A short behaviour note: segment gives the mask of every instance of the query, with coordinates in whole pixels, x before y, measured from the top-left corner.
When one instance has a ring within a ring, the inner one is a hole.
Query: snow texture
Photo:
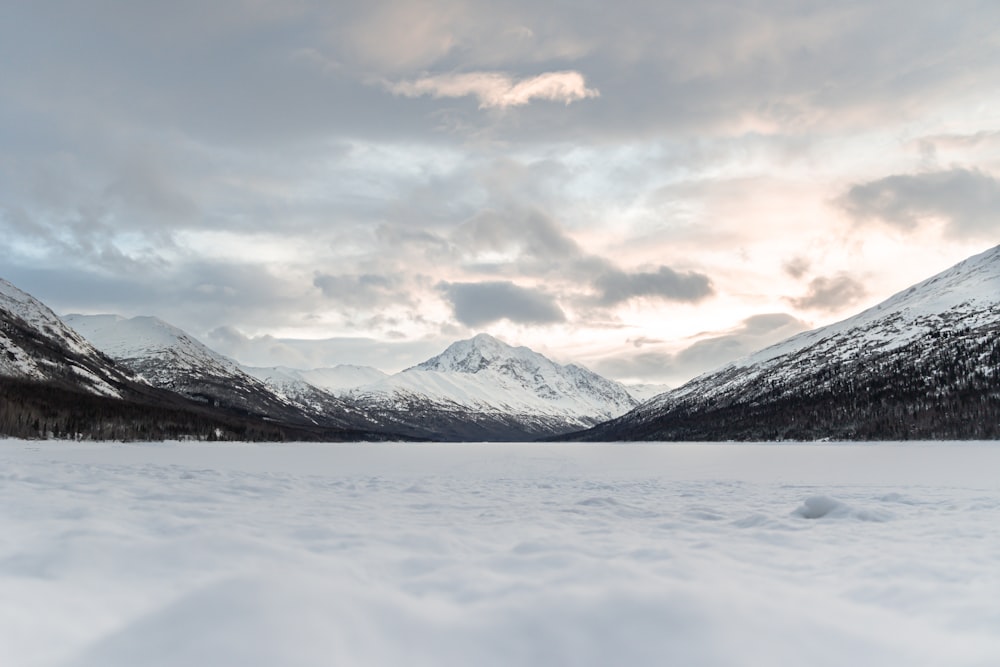
[[[0,441],[0,664],[24,667],[429,665],[513,665],[858,666],[979,666],[1000,665],[1000,444],[763,445],[371,445],[121,444]]]

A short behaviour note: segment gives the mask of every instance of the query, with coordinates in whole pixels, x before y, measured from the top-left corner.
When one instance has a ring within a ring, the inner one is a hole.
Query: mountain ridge
[[[587,440],[656,439],[753,440],[838,438],[851,439],[909,439],[921,437],[1000,437],[1000,246],[996,247],[967,259],[845,320],[797,335],[700,376],[679,387],[654,398],[621,417],[568,437]]]
[[[560,365],[524,346],[513,347],[485,333],[451,344],[440,354],[390,377],[376,369],[345,364],[333,368],[302,370],[280,367],[244,367],[204,345],[182,330],[152,316],[125,318],[115,315],[67,315],[64,319],[101,350],[151,384],[195,399],[289,422],[391,432],[423,439],[525,440],[589,427],[639,404],[624,387],[575,364]]]
[[[89,393],[118,398],[122,397],[125,385],[134,379],[132,374],[118,367],[77,332],[68,326],[50,309],[41,302],[7,281],[0,278],[0,376],[26,380],[52,382],[68,385],[77,384]]]
[[[354,429],[367,429],[373,424],[333,397],[323,397],[321,408],[299,404],[276,391],[267,383],[249,374],[235,361],[213,350],[183,330],[153,316],[124,317],[117,315],[86,315],[70,314],[63,319],[105,353],[152,385],[203,403],[300,426]]]
[[[223,409],[196,402],[170,390],[155,387],[96,348],[39,300],[0,278],[0,435],[27,438],[50,438],[134,440],[140,439],[313,440],[377,439],[378,435],[358,430],[324,428],[313,425],[292,425],[249,415],[245,411]]]

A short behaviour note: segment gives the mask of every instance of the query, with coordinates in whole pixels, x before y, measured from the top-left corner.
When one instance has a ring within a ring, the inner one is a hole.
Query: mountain
[[[439,356],[391,377],[373,368],[347,365],[305,371],[288,368],[246,368],[205,346],[187,333],[155,317],[124,318],[116,315],[68,315],[63,320],[81,333],[93,345],[147,383],[211,405],[290,424],[355,429],[368,432],[393,433],[412,438],[443,440],[525,440],[586,428],[631,409],[638,403],[623,387],[576,365],[561,366],[526,348],[513,348],[485,334],[453,344]]]
[[[644,383],[628,384],[624,385],[629,394],[634,398],[641,403],[653,398],[670,390],[670,386],[664,384]]]
[[[79,333],[68,326],[41,302],[0,278],[0,435],[28,438],[146,439],[191,438],[240,440],[333,439],[358,439],[373,435],[351,431],[287,425],[196,403],[176,393],[153,386],[97,349]]]
[[[341,397],[340,393],[362,384],[387,377],[385,373],[370,367],[344,365],[331,368],[304,370],[282,367],[256,367],[242,366],[241,370],[267,386],[269,391],[284,401],[321,422],[329,420],[334,415],[339,423],[350,424],[356,428],[383,430],[384,420],[374,418],[352,402]]]
[[[584,440],[705,440],[854,439],[945,439],[1000,438],[1000,245],[964,261],[846,320],[798,335],[693,380],[642,405],[623,416],[569,437]]]
[[[312,390],[334,395],[359,387],[374,383],[389,377],[386,373],[372,367],[345,364],[332,367],[302,370],[282,366],[270,367],[261,367],[241,366],[242,370],[252,376],[267,383],[271,388],[283,395],[294,395],[300,393],[308,393]]]
[[[373,425],[349,405],[326,393],[318,394],[312,404],[296,401],[278,392],[268,383],[246,372],[234,361],[212,350],[182,330],[155,317],[143,316],[127,318],[116,315],[84,315],[70,314],[63,320],[79,332],[97,348],[153,386],[168,390],[205,404],[294,425],[368,429]]]
[[[5,280],[0,279],[0,376],[28,381],[52,383],[97,395],[121,398],[133,378],[131,373],[117,366],[76,332],[67,326],[45,305]]]
[[[525,347],[512,347],[486,334],[480,334],[471,339],[455,342],[441,354],[413,367],[374,383],[346,391],[341,396],[392,428],[418,436],[449,440],[527,440],[580,429],[624,413],[638,404],[623,386],[576,365],[560,365]]]
[[[319,388],[329,391],[337,392],[374,383],[387,378],[388,374],[373,367],[347,364],[341,364],[334,367],[297,371],[298,376],[304,381]]]

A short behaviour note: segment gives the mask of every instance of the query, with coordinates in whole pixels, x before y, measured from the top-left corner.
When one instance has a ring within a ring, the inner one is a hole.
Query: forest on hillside
[[[178,397],[163,392],[158,402],[153,395],[141,400],[125,400],[99,396],[67,388],[51,382],[38,382],[0,377],[0,436],[35,439],[114,440],[127,441],[166,440],[287,441],[340,441],[389,439],[390,436],[367,432],[304,427],[273,422],[258,416],[237,414],[191,404]]]
[[[933,334],[896,350],[873,354],[861,353],[846,360],[832,361],[813,371],[805,370],[792,382],[780,382],[762,377],[725,396],[708,399],[693,394],[678,401],[653,419],[644,422],[626,416],[580,435],[586,440],[757,441],[837,439],[847,440],[1000,439],[1000,339],[994,326],[974,331],[965,330],[949,335],[945,345]]]

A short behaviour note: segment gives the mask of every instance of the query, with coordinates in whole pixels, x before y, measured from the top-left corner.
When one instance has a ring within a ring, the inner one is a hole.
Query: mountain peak
[[[414,367],[409,370],[426,370],[446,372],[477,373],[487,368],[495,367],[513,359],[539,361],[546,360],[543,356],[525,347],[513,347],[486,333],[481,333],[471,338],[454,342],[442,353]]]
[[[180,354],[196,359],[210,359],[217,362],[233,363],[208,348],[181,329],[155,316],[139,316],[127,318],[115,314],[89,315],[69,314],[62,319],[83,335],[101,350],[115,358],[132,358],[145,357],[153,353],[163,354],[167,353]]]

